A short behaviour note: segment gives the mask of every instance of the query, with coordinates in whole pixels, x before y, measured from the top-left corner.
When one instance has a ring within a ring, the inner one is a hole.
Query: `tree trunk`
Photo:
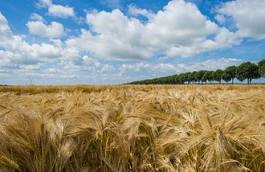
[[[234,84],[234,78],[232,78],[232,84]]]

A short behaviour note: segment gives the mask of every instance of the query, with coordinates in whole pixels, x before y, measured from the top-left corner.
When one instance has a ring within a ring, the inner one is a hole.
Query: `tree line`
[[[229,83],[229,82],[233,84],[235,79],[236,79],[241,82],[245,81],[246,80],[248,84],[251,84],[253,79],[257,79],[263,77],[265,77],[265,59],[263,60],[262,60],[256,64],[251,62],[245,62],[237,66],[230,66],[226,68],[223,70],[219,69],[215,71],[204,70],[189,72],[182,73],[170,76],[144,80],[132,82],[129,84],[186,84],[196,83],[199,84],[216,82],[220,84],[221,84],[223,80],[224,82]]]

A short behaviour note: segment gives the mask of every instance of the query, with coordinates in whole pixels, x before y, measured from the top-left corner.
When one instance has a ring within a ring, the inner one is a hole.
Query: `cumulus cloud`
[[[50,58],[59,57],[61,53],[61,47],[59,47],[55,45],[47,43],[42,43],[36,44],[38,43],[29,44],[29,43],[25,41],[23,37],[19,35],[15,35],[11,30],[5,17],[0,13],[0,44],[1,54],[3,59],[8,59],[7,62],[14,63],[25,63],[27,64],[36,63]]]
[[[53,16],[65,18],[70,16],[74,16],[74,9],[71,7],[59,5],[51,5],[48,9],[49,14]]]
[[[34,13],[30,16],[30,20],[35,21],[45,21],[43,17],[36,13]]]
[[[39,6],[44,7],[50,7],[48,6],[52,5],[52,0],[39,0],[39,4],[38,2]]]
[[[211,59],[204,61],[196,63],[190,64],[184,64],[183,67],[184,70],[182,71],[189,71],[206,70],[211,70],[224,69],[229,66],[238,65],[242,63],[243,61],[244,60],[233,58],[220,58],[218,59]]]
[[[132,5],[129,5],[128,9],[128,13],[133,16],[143,16],[148,18],[152,18],[154,14],[153,12],[148,10],[139,8],[134,5],[130,4]]]
[[[30,75],[33,79],[33,84],[35,80],[41,80],[41,78],[50,79],[56,79],[49,81],[59,83],[69,78],[68,82],[81,76],[89,79],[85,81],[92,81],[96,84],[97,76],[105,76],[104,79],[106,79],[110,72],[114,71],[114,67],[110,64],[102,62],[94,58],[84,55],[82,56],[79,51],[66,47],[62,41],[57,39],[53,39],[45,44],[45,42],[39,43],[28,43],[23,36],[14,34],[9,27],[7,19],[0,12],[0,62],[0,69],[1,80],[0,82],[10,84],[18,83],[23,84],[27,81]],[[12,76],[16,76],[16,80],[8,79]]]
[[[180,72],[180,68],[177,67],[177,65],[166,63],[151,64],[149,63],[139,62],[141,63],[122,64],[120,68],[119,69],[119,74],[124,77],[129,76],[134,76],[136,81],[137,80],[139,80],[139,78],[146,78],[151,77],[164,76],[177,73]],[[138,76],[138,79],[137,78]]]
[[[224,23],[225,25],[225,20],[226,20],[224,15],[217,14],[215,17],[215,18],[219,24],[223,25]]]
[[[65,6],[57,4],[53,4],[52,0],[39,0],[39,5],[42,7],[44,7],[48,8],[48,14],[55,17],[59,17],[63,18],[72,17],[75,15],[74,9],[73,7]]]
[[[85,56],[82,57],[83,66],[83,70],[91,72],[103,73],[108,72],[112,72],[114,71],[114,67],[113,66],[109,64],[105,64],[99,61],[98,60],[91,57]]]
[[[161,76],[173,75],[177,73],[188,72],[200,70],[210,70],[223,69],[229,66],[236,65],[240,64],[242,61],[241,59],[227,58],[222,58],[214,60],[210,59],[205,61],[189,64],[190,63],[179,63],[175,64],[167,63],[160,63],[154,64],[139,62],[141,63],[122,64],[119,70],[121,76],[125,76],[135,74],[135,80],[139,80],[139,77],[143,78],[147,78]]]
[[[26,73],[36,77],[40,76],[44,78],[68,78],[78,83],[83,82],[105,83],[124,82],[146,78],[170,75],[181,72],[204,69],[213,70],[240,63],[241,60],[226,58],[195,63],[183,63],[179,64],[165,63],[160,63],[157,59],[162,56],[169,57],[167,61],[175,57],[189,57],[206,51],[210,51],[239,44],[242,38],[247,36],[259,39],[263,38],[263,32],[259,30],[254,35],[254,30],[251,25],[247,30],[252,32],[246,32],[246,26],[238,19],[223,9],[230,7],[227,3],[219,9],[216,19],[221,26],[212,21],[201,13],[195,4],[182,0],[172,0],[162,9],[155,13],[145,9],[141,9],[134,6],[129,6],[128,16],[117,8],[111,11],[98,11],[88,12],[86,16],[86,22],[89,26],[88,29],[80,29],[80,34],[76,36],[68,37],[60,39],[65,30],[62,24],[55,22],[50,23],[46,21],[40,15],[33,13],[27,25],[30,34],[49,38],[36,43],[27,41],[27,37],[13,33],[6,18],[0,13],[0,53],[1,65],[0,76],[4,75],[5,72],[16,73],[23,75]],[[52,0],[41,0],[39,5],[48,9],[49,14],[60,17],[66,17],[73,16],[72,12],[60,13],[61,5],[53,4]],[[238,32],[233,32],[224,27],[227,16],[233,17],[237,24],[238,28]],[[146,20],[141,20],[139,16],[145,16]],[[115,59],[124,60],[116,63]],[[236,0],[235,4],[240,1],[244,2],[244,0]],[[253,21],[253,27],[256,25],[256,21]],[[257,28],[263,27],[257,24]]]
[[[116,9],[111,12],[104,11],[88,13],[86,18],[91,30],[82,30],[81,35],[67,41],[67,45],[85,51],[90,51],[95,57],[118,59],[148,59],[159,53],[166,56],[175,57],[188,57],[202,52],[224,47],[227,47],[239,42],[238,37],[228,30],[219,26],[205,17],[194,4],[186,2],[183,0],[172,0],[163,9],[154,14],[144,23],[140,20],[134,17],[129,17],[125,15],[120,10]],[[141,9],[134,8],[131,12],[135,15],[141,14],[142,15],[149,13]],[[86,41],[86,44],[81,43]]]
[[[9,29],[8,23],[6,19],[2,14],[0,11],[0,33],[3,34],[8,34],[6,33],[10,32],[10,27]]]
[[[232,17],[236,25],[238,30],[238,34],[242,37],[248,37],[258,39],[265,39],[265,24],[264,20],[265,16],[265,1],[263,0],[236,0],[234,1],[228,2],[226,3],[218,9],[218,13],[227,17]]]
[[[235,59],[225,58],[214,60],[209,60],[197,63],[182,63],[178,64],[166,63],[151,63],[147,61],[143,62],[126,62],[114,65],[111,62],[98,59],[90,52],[86,52],[86,44],[82,44],[77,50],[78,41],[82,41],[88,39],[95,39],[94,34],[84,30],[81,35],[85,38],[79,37],[80,40],[69,39],[66,45],[61,40],[54,40],[50,43],[30,44],[24,40],[24,38],[18,35],[13,34],[5,17],[0,12],[0,47],[1,69],[0,74],[2,79],[0,82],[11,84],[15,83],[19,83],[23,84],[28,83],[41,83],[71,83],[75,82],[80,83],[94,83],[99,84],[128,82],[134,80],[176,74],[176,73],[203,69],[214,70],[218,68],[224,68],[230,65],[240,64],[241,60]],[[11,76],[16,76],[16,80],[9,79]],[[215,39],[217,40],[227,42],[226,40]],[[145,25],[139,23],[141,27]],[[94,26],[101,26],[99,24]],[[222,31],[225,33],[229,31]],[[81,55],[82,53],[88,55]]]
[[[62,24],[55,22],[51,22],[51,24],[49,25],[47,25],[41,21],[29,21],[27,24],[28,29],[31,34],[36,35],[42,37],[53,38],[57,38],[61,37],[64,32],[64,28]]]

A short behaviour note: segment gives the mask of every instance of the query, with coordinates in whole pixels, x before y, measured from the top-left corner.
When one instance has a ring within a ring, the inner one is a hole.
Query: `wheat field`
[[[184,86],[125,86],[93,87],[89,88],[81,87],[62,88],[58,87],[46,88],[26,87],[0,88],[0,171],[43,172],[124,172],[128,171],[137,172],[145,171],[150,172],[156,171],[167,172],[203,172],[207,171],[222,172],[233,172],[246,171],[261,172],[265,171],[265,86],[218,85],[206,86],[192,85]]]

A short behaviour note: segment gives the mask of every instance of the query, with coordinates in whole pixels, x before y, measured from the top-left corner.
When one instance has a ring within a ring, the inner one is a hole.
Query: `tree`
[[[260,77],[259,71],[259,67],[255,64],[250,62],[244,62],[246,63],[242,63],[237,69],[237,76],[238,80],[242,81],[246,79],[247,79],[247,83],[251,85],[252,79],[255,79]]]
[[[217,71],[216,69],[216,71],[212,73],[212,78],[214,81],[218,81],[220,85],[221,83],[223,74],[223,70],[218,69]]]
[[[228,67],[224,70],[223,77],[222,77],[224,81],[228,82],[232,80],[232,85],[234,82],[235,77],[236,79],[236,73],[237,67],[235,66],[230,66]]]
[[[265,59],[259,62],[257,66],[256,64],[250,62],[246,62],[237,67],[235,66],[231,66],[227,67],[223,72],[223,70],[209,71],[204,70],[182,73],[175,75],[150,79],[148,79],[140,81],[131,82],[131,84],[171,84],[200,83],[214,81],[221,83],[222,81],[223,80],[227,82],[232,81],[232,85],[234,83],[234,79],[236,78],[240,81],[243,81],[247,79],[247,84],[251,84],[252,80],[261,77],[265,77]]]
[[[263,60],[262,60],[258,63],[259,71],[260,76],[265,77],[265,59]]]
[[[191,72],[187,72],[186,74],[185,72],[185,81],[189,83],[187,84],[190,84],[192,80],[192,73]]]
[[[203,74],[202,80],[203,82],[207,82],[208,80],[208,82],[212,80],[212,71],[205,71],[204,76]]]
[[[182,73],[178,75],[178,79],[181,84],[184,84],[185,82],[185,77],[186,77],[184,73]]]
[[[198,71],[193,71],[190,76],[191,82],[197,82],[196,76],[197,72]]]
[[[198,71],[195,75],[195,77],[197,81],[202,82],[203,77],[206,71],[200,70],[202,71]]]

